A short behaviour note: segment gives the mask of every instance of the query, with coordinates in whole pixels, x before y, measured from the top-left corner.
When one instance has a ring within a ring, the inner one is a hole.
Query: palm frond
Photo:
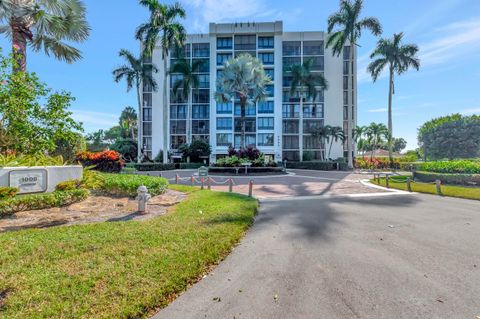
[[[34,50],[38,51],[43,48],[44,53],[48,56],[53,55],[56,59],[64,61],[68,63],[72,63],[81,59],[81,54],[79,50],[74,47],[67,44],[53,37],[45,35],[37,35],[33,40],[31,44]]]

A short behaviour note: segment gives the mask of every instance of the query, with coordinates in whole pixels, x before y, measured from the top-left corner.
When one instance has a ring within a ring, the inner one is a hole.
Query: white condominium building
[[[313,128],[325,125],[345,127],[350,105],[356,123],[356,73],[349,79],[349,68],[355,71],[356,66],[355,61],[349,61],[349,46],[345,47],[343,54],[334,57],[330,49],[325,48],[326,36],[325,32],[284,32],[282,21],[268,23],[254,23],[210,24],[209,33],[188,35],[186,43],[180,54],[190,61],[202,61],[201,66],[198,70],[199,86],[191,90],[191,99],[184,99],[181,95],[172,93],[173,84],[178,80],[180,75],[173,74],[168,77],[167,107],[163,105],[163,95],[164,75],[162,55],[158,46],[153,53],[152,60],[159,70],[155,76],[160,88],[154,93],[148,86],[143,86],[143,108],[141,116],[141,131],[144,149],[151,156],[155,157],[162,149],[166,138],[172,160],[178,158],[178,146],[201,138],[211,144],[212,152],[209,160],[214,163],[217,158],[225,156],[230,145],[239,148],[241,138],[240,106],[238,102],[220,103],[215,101],[216,81],[217,77],[222,71],[224,62],[243,53],[248,53],[258,58],[263,63],[266,73],[273,79],[273,84],[267,88],[268,99],[246,108],[246,129],[245,144],[255,146],[269,157],[275,160],[301,161],[305,157],[312,159],[320,159],[322,152],[328,152],[328,145],[323,145],[311,136],[310,132]],[[312,72],[323,73],[329,84],[328,90],[323,91],[319,89],[315,99],[290,94],[291,79],[287,71],[290,65],[302,63],[308,59],[312,60]],[[345,148],[340,141],[333,143],[330,158],[346,157]],[[168,68],[174,64],[179,55],[171,53],[166,64]],[[164,136],[164,117],[167,117],[167,129],[168,135]]]

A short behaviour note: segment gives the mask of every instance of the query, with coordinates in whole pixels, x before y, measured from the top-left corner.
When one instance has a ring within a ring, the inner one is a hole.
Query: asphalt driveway
[[[480,202],[425,195],[391,195],[370,197],[338,197],[279,199],[264,200],[254,225],[239,246],[209,275],[157,314],[154,318],[329,318],[475,318],[480,315]]]

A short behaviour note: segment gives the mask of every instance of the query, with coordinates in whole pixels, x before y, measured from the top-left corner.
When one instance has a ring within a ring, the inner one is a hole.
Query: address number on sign
[[[14,170],[9,173],[9,183],[10,187],[14,187],[19,189],[19,194],[35,193],[44,192],[47,190],[47,171],[42,169],[37,169],[35,170]]]

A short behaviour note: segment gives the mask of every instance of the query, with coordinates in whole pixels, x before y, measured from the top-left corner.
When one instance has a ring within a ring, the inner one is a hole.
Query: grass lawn
[[[442,194],[445,196],[480,200],[480,187],[469,187],[463,186],[445,185],[441,185]],[[412,191],[421,193],[436,194],[436,188],[435,184],[411,182]],[[404,182],[399,177],[398,181],[395,181],[395,178],[389,180],[389,187],[392,188],[406,191],[407,187],[406,182]],[[375,180],[369,180],[374,184],[386,187],[385,177],[380,179],[380,184]]]
[[[145,318],[167,303],[206,273],[210,266],[220,261],[241,238],[251,223],[257,208],[257,201],[241,195],[200,190],[184,186],[171,185],[171,188],[189,192],[189,197],[170,211],[168,215],[141,222],[136,221],[83,225],[27,230],[0,234],[0,318]]]

